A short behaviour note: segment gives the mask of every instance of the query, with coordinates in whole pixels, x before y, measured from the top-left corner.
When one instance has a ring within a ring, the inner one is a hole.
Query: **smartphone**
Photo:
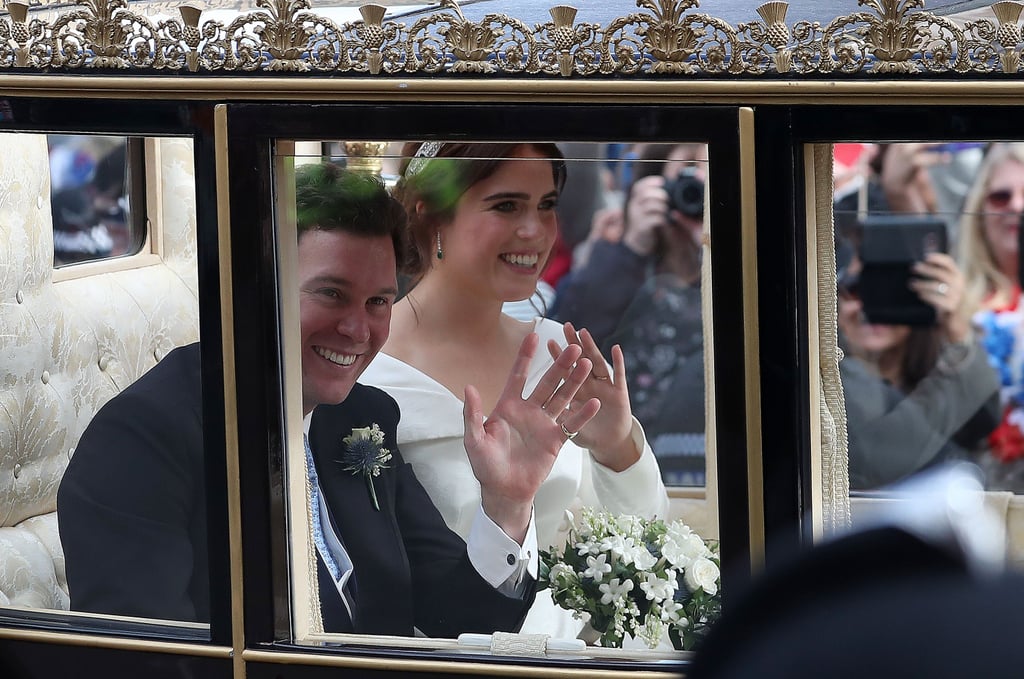
[[[929,252],[947,252],[947,226],[944,220],[931,216],[900,215],[869,216],[861,222],[862,232],[859,251],[862,267],[859,278],[859,294],[864,312],[869,322],[879,324],[922,326],[934,325],[938,319],[935,308],[922,300],[908,285],[913,276],[913,263],[922,261]]]

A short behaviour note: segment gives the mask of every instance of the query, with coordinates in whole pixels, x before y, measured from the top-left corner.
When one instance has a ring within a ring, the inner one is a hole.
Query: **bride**
[[[450,527],[466,539],[481,493],[463,446],[463,394],[468,383],[477,386],[485,413],[496,404],[524,337],[536,331],[549,350],[537,352],[527,374],[526,391],[531,390],[560,348],[574,342],[594,364],[593,371],[569,409],[596,397],[602,402],[600,412],[579,432],[564,431],[568,439],[534,501],[539,548],[562,544],[567,532],[566,510],[581,506],[601,507],[616,513],[665,517],[669,504],[656,459],[630,410],[622,351],[614,346],[609,367],[587,331],[541,318],[523,323],[502,313],[502,303],[530,298],[558,233],[555,206],[565,179],[565,164],[555,144],[473,144],[432,142],[406,145],[407,157],[416,150],[395,190],[409,214],[410,239],[414,249],[405,268],[414,288],[394,307],[390,338],[363,375],[363,381],[387,390],[401,406],[398,446]],[[569,612],[555,606],[546,592],[540,592],[521,631],[574,638],[583,626]]]

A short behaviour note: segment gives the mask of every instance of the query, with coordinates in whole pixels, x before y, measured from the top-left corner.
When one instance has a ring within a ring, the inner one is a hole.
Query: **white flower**
[[[631,548],[631,540],[627,544],[627,539],[620,535],[614,534],[601,540],[599,546],[602,551],[609,552],[620,558]]]
[[[628,635],[652,645],[663,641],[666,626],[675,630],[694,629],[699,634],[718,618],[720,574],[714,561],[717,553],[680,520],[671,522],[626,515],[619,516],[584,506],[576,517],[578,523],[561,551],[554,549],[544,555],[552,597],[556,604],[573,612],[575,618],[600,622],[601,645],[619,647]],[[690,593],[699,590],[708,593],[690,598]]]
[[[563,513],[563,517],[558,529],[560,533],[565,533],[572,529],[575,522],[575,518],[572,512],[567,509]]]
[[[606,573],[610,573],[612,569],[611,565],[606,562],[607,558],[607,554],[600,554],[595,557],[589,555],[586,560],[588,567],[583,571],[583,576],[591,578],[596,582],[600,582]]]
[[[711,560],[704,558],[697,558],[686,570],[684,576],[684,580],[687,586],[691,591],[695,591],[699,588],[704,590],[707,594],[712,595],[716,594],[718,590],[718,585],[717,583],[720,573],[718,566]]]
[[[626,536],[637,538],[642,537],[644,529],[644,520],[634,515],[620,515],[614,522],[620,532]]]
[[[672,565],[681,568],[686,568],[695,560],[709,556],[710,552],[701,537],[691,532],[685,535],[671,536],[667,534],[662,547],[662,552]]]
[[[683,605],[671,599],[668,599],[661,604],[661,619],[666,622],[678,622],[681,618],[679,611],[683,609]]]
[[[642,545],[635,546],[629,558],[638,570],[645,571],[652,569],[657,563],[657,558],[649,552],[646,546]]]
[[[636,636],[645,643],[650,648],[655,648],[660,642],[665,631],[665,625],[661,618],[652,613],[647,614],[643,625],[636,630]]]
[[[620,583],[620,578],[613,578],[608,583],[600,584],[599,589],[602,592],[601,603],[606,605],[613,602],[617,602],[624,598],[634,587],[632,580],[628,579]]]
[[[367,438],[378,444],[383,444],[384,440],[384,434],[377,424],[373,423],[371,427],[355,428],[351,431],[354,438]]]
[[[676,589],[676,583],[674,577],[670,580],[666,580],[659,577],[653,573],[647,573],[645,582],[640,583],[640,587],[646,595],[647,599],[659,602],[672,597]]]
[[[678,542],[693,534],[692,530],[685,524],[679,521],[672,521],[666,528],[666,539]]]
[[[575,572],[573,568],[562,562],[558,562],[551,567],[549,574],[549,580],[552,582],[572,583],[575,579]]]

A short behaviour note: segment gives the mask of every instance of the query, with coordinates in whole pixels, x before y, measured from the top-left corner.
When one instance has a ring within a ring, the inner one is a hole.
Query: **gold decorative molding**
[[[735,24],[699,11],[701,0],[635,0],[636,12],[612,19],[605,25],[576,22],[577,8],[560,4],[548,10],[552,20],[534,25],[504,13],[489,13],[477,22],[466,18],[457,0],[442,0],[436,10],[409,24],[385,19],[387,8],[369,3],[359,8],[360,19],[339,25],[311,8],[310,0],[256,0],[228,22],[203,17],[201,8],[193,4],[179,6],[180,16],[144,15],[126,0],[78,0],[71,9],[38,11],[24,0],[8,0],[6,16],[0,15],[0,69],[87,69],[98,71],[262,72],[312,72],[343,75],[484,74],[568,77],[641,76],[659,77],[704,76],[885,75],[995,73],[1020,72],[1022,2],[1002,0],[990,6],[995,20],[984,18],[960,23],[925,10],[924,0],[858,0],[859,11],[824,22],[799,20],[787,24],[788,2],[772,0],[757,7],[751,21]],[[164,3],[150,6],[154,11],[167,11]]]
[[[345,141],[343,145],[347,159],[347,166],[350,170],[377,175],[381,174],[383,167],[384,157],[390,142],[370,141]]]

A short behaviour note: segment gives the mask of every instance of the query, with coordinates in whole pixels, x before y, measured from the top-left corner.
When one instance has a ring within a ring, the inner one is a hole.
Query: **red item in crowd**
[[[1007,410],[1000,424],[988,437],[988,441],[992,455],[1002,462],[1009,462],[1024,456],[1024,436],[1019,427],[1009,421],[1008,415],[1013,408],[1012,404]]]
[[[570,270],[572,262],[572,254],[559,233],[556,237],[556,241],[550,253],[544,270],[541,275],[541,279],[548,283],[552,288],[556,288],[559,281]]]

